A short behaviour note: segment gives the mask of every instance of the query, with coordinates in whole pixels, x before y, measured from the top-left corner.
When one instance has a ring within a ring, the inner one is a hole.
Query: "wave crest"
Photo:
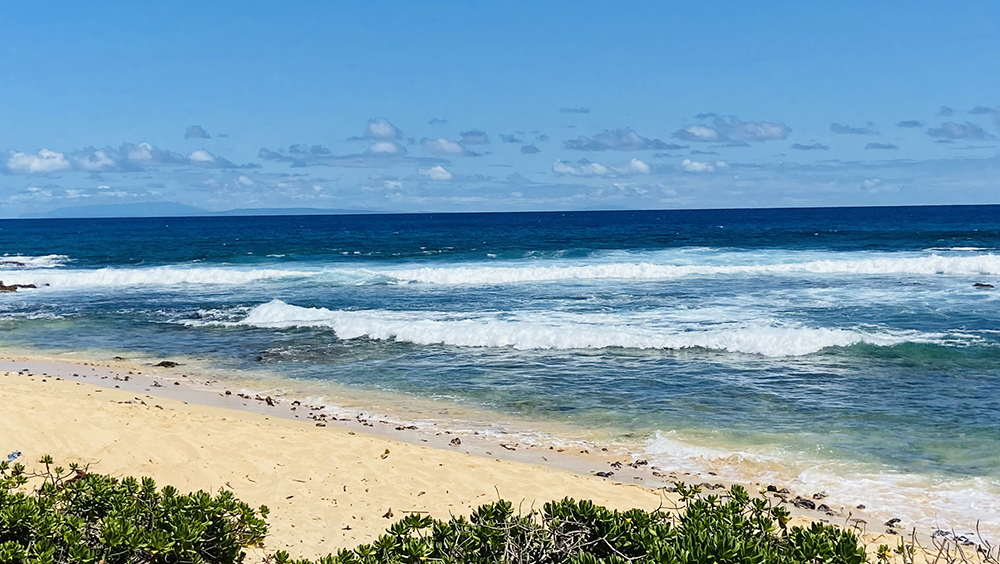
[[[988,255],[949,257],[935,255],[920,257],[882,257],[856,260],[830,259],[770,264],[704,265],[676,265],[645,262],[633,263],[617,263],[567,266],[557,265],[520,267],[516,266],[426,268],[391,271],[396,280],[437,284],[493,284],[566,280],[599,280],[604,279],[659,280],[696,276],[733,275],[804,274],[833,275],[840,274],[863,275],[1000,275],[1000,255]]]
[[[56,288],[124,287],[176,285],[186,284],[203,285],[240,285],[267,279],[306,277],[316,274],[314,272],[279,269],[241,269],[221,267],[195,268],[180,268],[165,266],[148,268],[107,268],[88,270],[61,270],[55,271],[21,270],[11,277],[14,283],[31,283],[41,286],[46,285]]]
[[[271,328],[324,327],[332,329],[338,337],[345,340],[365,337],[377,340],[392,340],[422,345],[446,345],[467,347],[564,350],[617,348],[678,350],[702,349],[776,357],[797,356],[815,353],[829,347],[842,347],[864,342],[881,345],[890,345],[902,341],[903,337],[884,334],[870,334],[852,330],[746,324],[700,330],[657,328],[627,324],[627,320],[595,314],[563,314],[547,313],[506,315],[476,314],[464,315],[439,312],[415,312],[376,310],[352,311],[298,307],[276,299],[256,307],[237,325]]]
[[[0,269],[46,269],[53,268],[65,265],[69,260],[68,255],[52,254],[35,256],[21,255],[13,255],[5,254],[0,257]]]
[[[736,255],[712,257],[713,262],[729,261],[727,264],[665,264],[653,262],[624,262],[580,264],[553,263],[525,265],[522,261],[500,266],[472,265],[447,265],[418,268],[376,268],[356,266],[318,266],[298,269],[219,266],[166,266],[137,268],[53,269],[69,259],[63,255],[32,257],[6,256],[9,283],[48,285],[57,288],[156,286],[187,284],[240,285],[261,281],[300,278],[319,285],[369,285],[418,283],[440,285],[490,285],[541,282],[608,280],[654,281],[694,277],[812,275],[911,276],[952,275],[975,276],[1000,276],[1000,255],[987,254],[971,256],[926,256],[896,257],[883,255],[872,258],[835,258],[789,262],[763,262],[737,264],[755,257]],[[768,260],[757,256],[759,262]]]

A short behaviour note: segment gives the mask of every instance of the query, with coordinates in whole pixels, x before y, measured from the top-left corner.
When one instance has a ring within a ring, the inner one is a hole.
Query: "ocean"
[[[0,220],[0,281],[40,287],[0,295],[0,349],[183,360],[234,378],[343,403],[377,402],[381,408],[447,425],[509,430],[549,440],[597,440],[669,468],[712,470],[727,477],[783,480],[847,504],[903,516],[920,525],[971,532],[977,520],[984,531],[1000,536],[1000,206],[936,207],[114,219]]]

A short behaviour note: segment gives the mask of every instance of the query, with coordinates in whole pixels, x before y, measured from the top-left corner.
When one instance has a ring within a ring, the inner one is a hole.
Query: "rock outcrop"
[[[19,289],[32,289],[36,288],[36,284],[20,284],[6,285],[0,280],[0,293],[6,293],[15,292]]]

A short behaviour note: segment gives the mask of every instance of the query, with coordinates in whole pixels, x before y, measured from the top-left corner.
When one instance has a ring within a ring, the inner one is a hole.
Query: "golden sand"
[[[407,512],[425,512],[437,517],[469,513],[471,509],[501,496],[527,509],[564,496],[587,498],[609,507],[654,509],[661,505],[662,493],[548,467],[471,455],[454,451],[411,444],[335,428],[317,428],[311,423],[282,419],[259,414],[138,396],[134,393],[37,375],[32,377],[0,373],[0,405],[4,405],[0,434],[0,448],[22,451],[27,463],[49,453],[62,463],[77,461],[89,465],[92,471],[119,476],[146,475],[184,491],[229,489],[251,505],[266,504],[271,510],[268,549],[285,549],[299,557],[312,557],[371,540]]]
[[[115,381],[98,383],[71,377],[77,372],[104,370],[109,375],[129,372],[119,367],[40,361],[44,369],[18,374],[15,367],[25,363],[8,359],[0,362],[0,451],[20,450],[29,468],[43,455],[52,455],[59,464],[74,462],[89,465],[89,471],[118,476],[148,476],[184,491],[228,489],[253,506],[266,505],[271,509],[266,552],[283,549],[298,557],[312,558],[373,540],[397,519],[414,512],[445,518],[454,515],[468,515],[473,508],[503,497],[525,512],[562,497],[590,500],[613,509],[677,507],[677,498],[667,491],[602,478],[530,461],[548,460],[549,452],[514,453],[522,459],[488,457],[491,453],[406,442],[355,427],[319,426],[312,420],[298,420],[115,388]],[[868,529],[862,540],[872,549],[883,543],[895,546],[900,538]],[[805,524],[823,515],[793,509],[793,524]]]

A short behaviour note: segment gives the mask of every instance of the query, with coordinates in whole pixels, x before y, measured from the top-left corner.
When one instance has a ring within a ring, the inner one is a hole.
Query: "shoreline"
[[[890,528],[862,508],[825,507],[824,498],[813,500],[812,492],[796,492],[781,484],[727,481],[713,475],[662,468],[594,445],[574,448],[503,443],[497,437],[420,428],[383,419],[332,417],[299,400],[245,394],[222,387],[197,389],[168,368],[142,366],[121,361],[91,362],[0,354],[0,396],[8,406],[17,404],[32,422],[20,422],[25,428],[42,427],[50,418],[57,421],[80,407],[79,402],[102,404],[115,417],[140,415],[149,433],[158,433],[157,416],[171,411],[171,419],[206,418],[224,428],[273,432],[293,429],[309,445],[320,443],[367,442],[367,459],[384,450],[415,453],[420,462],[407,461],[404,468],[387,465],[405,476],[411,467],[442,459],[464,467],[459,472],[427,481],[423,488],[470,479],[478,484],[477,495],[449,495],[428,512],[444,518],[456,507],[466,511],[500,495],[516,503],[520,500],[537,509],[543,502],[566,497],[587,498],[616,509],[668,507],[677,500],[671,492],[671,483],[702,484],[707,493],[741,482],[751,493],[774,488],[767,496],[788,508],[799,522],[820,521],[855,529],[872,542],[895,545],[905,535],[916,534],[929,545],[929,531],[912,531],[906,522]],[[227,472],[218,468],[203,475],[200,482],[182,478],[192,488],[213,491],[221,487],[247,492],[247,501],[271,506],[275,543],[285,543],[285,548],[311,550],[314,556],[347,545],[370,540],[394,520],[381,518],[394,502],[385,501],[386,508],[368,506],[350,519],[365,521],[365,526],[342,530],[338,539],[328,540],[322,532],[330,528],[311,526],[283,513],[282,495],[268,497],[218,476]],[[143,460],[133,451],[152,448],[112,425],[113,443],[127,453],[133,464],[125,463],[118,454],[113,463],[101,456],[102,447],[95,446],[90,450],[68,447],[69,436],[56,441],[53,436],[79,432],[55,428],[27,448],[13,447],[24,452],[26,462],[48,453],[64,464],[75,460],[93,464],[92,471],[125,475],[150,474],[160,482],[182,487],[168,479],[175,474],[152,456]],[[250,445],[215,445],[218,458],[231,461],[230,475],[244,464],[239,450]],[[33,398],[59,387],[58,405],[40,406]],[[105,427],[95,413],[75,413],[76,421],[91,427]],[[518,479],[503,478],[481,483],[483,471],[512,471]],[[520,493],[541,479],[557,484],[545,492]],[[197,451],[206,446],[187,443],[183,450],[200,463]],[[308,458],[321,468],[324,452],[314,450]],[[302,473],[316,474],[306,461],[298,460]],[[351,474],[342,470],[335,476],[342,482]],[[302,537],[303,528],[319,538]],[[408,511],[397,504],[396,517]],[[21,433],[12,433],[9,440],[16,442]],[[280,449],[273,454],[278,461],[284,456]],[[597,472],[612,472],[606,478]],[[275,461],[272,471],[282,465]],[[347,460],[362,465],[363,460]]]

